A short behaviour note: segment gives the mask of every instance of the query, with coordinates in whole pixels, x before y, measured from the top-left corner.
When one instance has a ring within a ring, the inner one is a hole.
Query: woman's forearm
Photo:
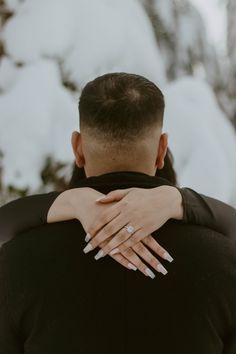
[[[4,205],[0,208],[0,241],[5,242],[13,238],[17,234],[30,228],[38,226],[47,223],[47,217],[48,211],[50,207],[54,201],[60,194],[60,192],[52,192],[45,194],[40,194],[26,197],[15,200]]]
[[[214,230],[227,236],[234,235],[236,228],[236,209],[216,199],[203,195],[199,194],[195,191],[189,188],[180,188],[179,190],[181,194],[183,199],[184,211],[184,216],[183,220],[187,223],[197,224],[203,226],[208,227]]]
[[[103,194],[89,188],[78,188],[68,190],[64,192],[53,192],[46,194],[40,194],[18,199],[5,205],[0,208],[0,243],[10,240],[17,234],[30,228],[39,226],[46,223],[50,223],[76,219],[80,220],[80,215],[83,220],[85,214],[92,205],[91,202],[97,200],[95,199]],[[165,219],[167,220],[171,218],[208,227],[226,235],[231,235],[236,230],[236,210],[233,208],[217,200],[200,194],[188,188],[179,188],[168,186],[162,186],[157,188],[157,197],[152,199],[153,206],[165,213]],[[88,198],[90,202],[87,203]]]
[[[61,193],[54,201],[50,207],[48,211],[47,218],[47,222],[51,223],[76,219],[80,221],[83,221],[84,212],[89,213],[89,207],[92,207],[91,203],[95,205],[96,201],[96,198],[100,197],[104,195],[91,188],[87,187],[83,187],[81,188],[76,188],[67,190]]]
[[[163,206],[166,210],[166,216],[168,212],[168,219],[172,218],[178,220],[184,220],[182,222],[196,224],[202,226],[208,227],[227,236],[234,235],[236,228],[236,209],[216,199],[200,194],[189,188],[179,188],[168,186],[157,187],[162,189],[164,193],[162,198],[158,192],[157,197],[162,199]]]
[[[76,193],[77,199],[77,205],[81,204],[81,200],[79,198],[79,188],[75,189],[73,189],[67,190],[61,193],[54,201],[50,207],[47,214],[47,223],[51,223],[70,220],[76,218],[75,211],[76,207],[73,203]]]

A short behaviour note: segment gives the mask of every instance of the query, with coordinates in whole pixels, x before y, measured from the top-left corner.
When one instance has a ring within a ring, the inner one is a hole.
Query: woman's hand
[[[168,273],[160,263],[152,254],[145,245],[146,244],[150,246],[153,241],[155,244],[155,240],[146,240],[144,238],[143,242],[139,242],[139,243],[123,252],[109,256],[125,267],[136,271],[137,269],[145,275],[151,277],[153,280],[155,277],[155,275],[149,267],[141,260],[142,258],[156,270],[163,273],[164,275]],[[107,243],[111,240],[109,239],[101,243],[100,247],[105,247]]]
[[[109,209],[103,212],[92,226],[88,229],[88,233],[86,239],[87,241],[91,240],[84,251],[88,252],[101,244],[105,240],[111,236],[116,235],[96,254],[96,260],[108,254],[113,255],[119,252],[123,252],[129,248],[133,247],[148,236],[150,241],[150,234],[161,227],[165,222],[171,218],[179,220],[183,219],[183,213],[182,198],[180,193],[177,188],[168,186],[162,186],[157,188],[147,189],[135,188],[113,191],[106,196],[98,199],[97,202],[101,204],[118,202]],[[159,256],[172,263],[173,259],[160,245],[156,244],[155,251]],[[165,272],[162,267],[161,272]]]
[[[95,190],[87,187],[85,188],[79,188],[68,190],[60,194],[54,202],[49,210],[47,217],[48,224],[50,223],[74,219],[78,219],[81,223],[86,232],[94,223],[99,218],[102,213],[107,212],[110,208],[116,204],[116,202],[109,202],[109,204],[96,203],[97,199],[105,195]],[[142,262],[141,258],[145,259],[147,263],[156,269],[159,263],[157,259],[149,252],[145,244],[154,250],[158,245],[155,240],[148,239],[143,241],[143,244],[135,245],[133,249],[131,248],[125,251],[115,255],[111,255],[111,257],[126,268],[134,270],[139,270],[144,274],[153,278],[155,277],[154,273],[148,268],[146,264]],[[106,247],[106,246],[112,238],[111,237],[100,243],[99,247]]]

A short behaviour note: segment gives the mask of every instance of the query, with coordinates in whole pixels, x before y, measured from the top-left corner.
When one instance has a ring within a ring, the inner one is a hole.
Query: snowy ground
[[[157,45],[149,19],[137,0],[94,0],[91,8],[91,2],[86,0],[26,0],[22,3],[18,0],[8,0],[9,5],[16,10],[16,15],[9,20],[2,34],[8,54],[0,64],[0,130],[0,149],[4,154],[4,170],[3,181],[5,185],[12,184],[20,188],[29,186],[33,192],[41,185],[40,172],[47,156],[52,156],[56,161],[71,162],[73,158],[70,146],[70,133],[78,127],[77,98],[84,84],[89,80],[106,72],[123,71],[141,74],[156,82],[163,90],[166,96],[167,106],[165,128],[169,133],[170,145],[175,157],[176,167],[181,185],[190,186],[202,192],[236,205],[236,141],[233,129],[227,119],[218,107],[211,89],[205,82],[195,78],[182,78],[171,84],[167,83],[164,62]],[[75,87],[75,92],[69,91],[62,83],[65,79]]]

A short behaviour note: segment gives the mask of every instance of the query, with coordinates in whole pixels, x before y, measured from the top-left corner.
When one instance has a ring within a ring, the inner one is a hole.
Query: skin
[[[170,254],[156,242],[151,233],[161,227],[168,219],[173,218],[181,220],[183,216],[182,199],[178,190],[173,187],[163,186],[158,188],[148,189],[134,188],[112,192],[105,196],[90,188],[79,188],[64,192],[58,197],[50,209],[48,215],[48,222],[52,222],[75,218],[79,219],[87,233],[85,241],[90,241],[83,251],[87,253],[99,246],[100,250],[95,257],[96,261],[108,254],[115,260],[127,268],[135,270],[139,269],[144,275],[154,279],[156,274],[142,261],[147,262],[153,269],[165,275],[167,271],[157,258],[153,256],[150,250],[169,262],[174,261]],[[167,151],[168,139],[167,134],[162,134],[160,128],[156,127],[132,146],[132,142],[126,152],[117,154],[117,147],[103,145],[90,131],[82,130],[81,133],[73,132],[71,140],[76,162],[79,167],[84,167],[87,177],[118,171],[132,171],[141,172],[152,176],[156,175],[156,169],[164,168],[164,159]],[[131,234],[124,228],[128,225],[135,225],[135,231]],[[139,219],[142,214],[142,220]]]
[[[83,129],[80,133],[75,131],[72,135],[71,141],[76,163],[78,167],[84,167],[85,171],[87,177],[94,176],[119,171],[134,171],[144,173],[154,177],[157,169],[162,169],[164,166],[164,160],[167,152],[168,144],[168,135],[161,133],[161,129],[158,127],[152,127],[145,135],[134,142],[126,142],[127,146],[122,149],[119,143],[114,146],[101,142],[101,140],[97,138],[96,134],[92,135],[91,130]]]

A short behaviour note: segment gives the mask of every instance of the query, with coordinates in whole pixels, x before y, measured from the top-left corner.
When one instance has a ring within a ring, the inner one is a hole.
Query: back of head
[[[163,95],[161,91],[154,83],[143,77],[138,75],[125,73],[110,73],[99,77],[87,84],[84,88],[81,95],[79,104],[80,122],[80,129],[83,143],[81,150],[89,168],[93,173],[98,174],[114,171],[128,170],[139,171],[154,175],[157,167],[159,168],[156,162],[159,157],[159,166],[163,167],[163,160],[166,152],[167,138],[161,138],[165,104]],[[94,164],[101,166],[99,172],[94,170]],[[160,145],[163,147],[159,150]]]
[[[149,131],[156,127],[161,127],[163,122],[164,106],[164,96],[160,90],[154,83],[139,75],[123,73],[112,73],[98,77],[93,81],[88,83],[83,90],[79,104],[80,120],[81,130],[86,129],[90,129],[97,134],[97,137],[109,139],[109,143],[119,143],[134,140],[145,135]]]

